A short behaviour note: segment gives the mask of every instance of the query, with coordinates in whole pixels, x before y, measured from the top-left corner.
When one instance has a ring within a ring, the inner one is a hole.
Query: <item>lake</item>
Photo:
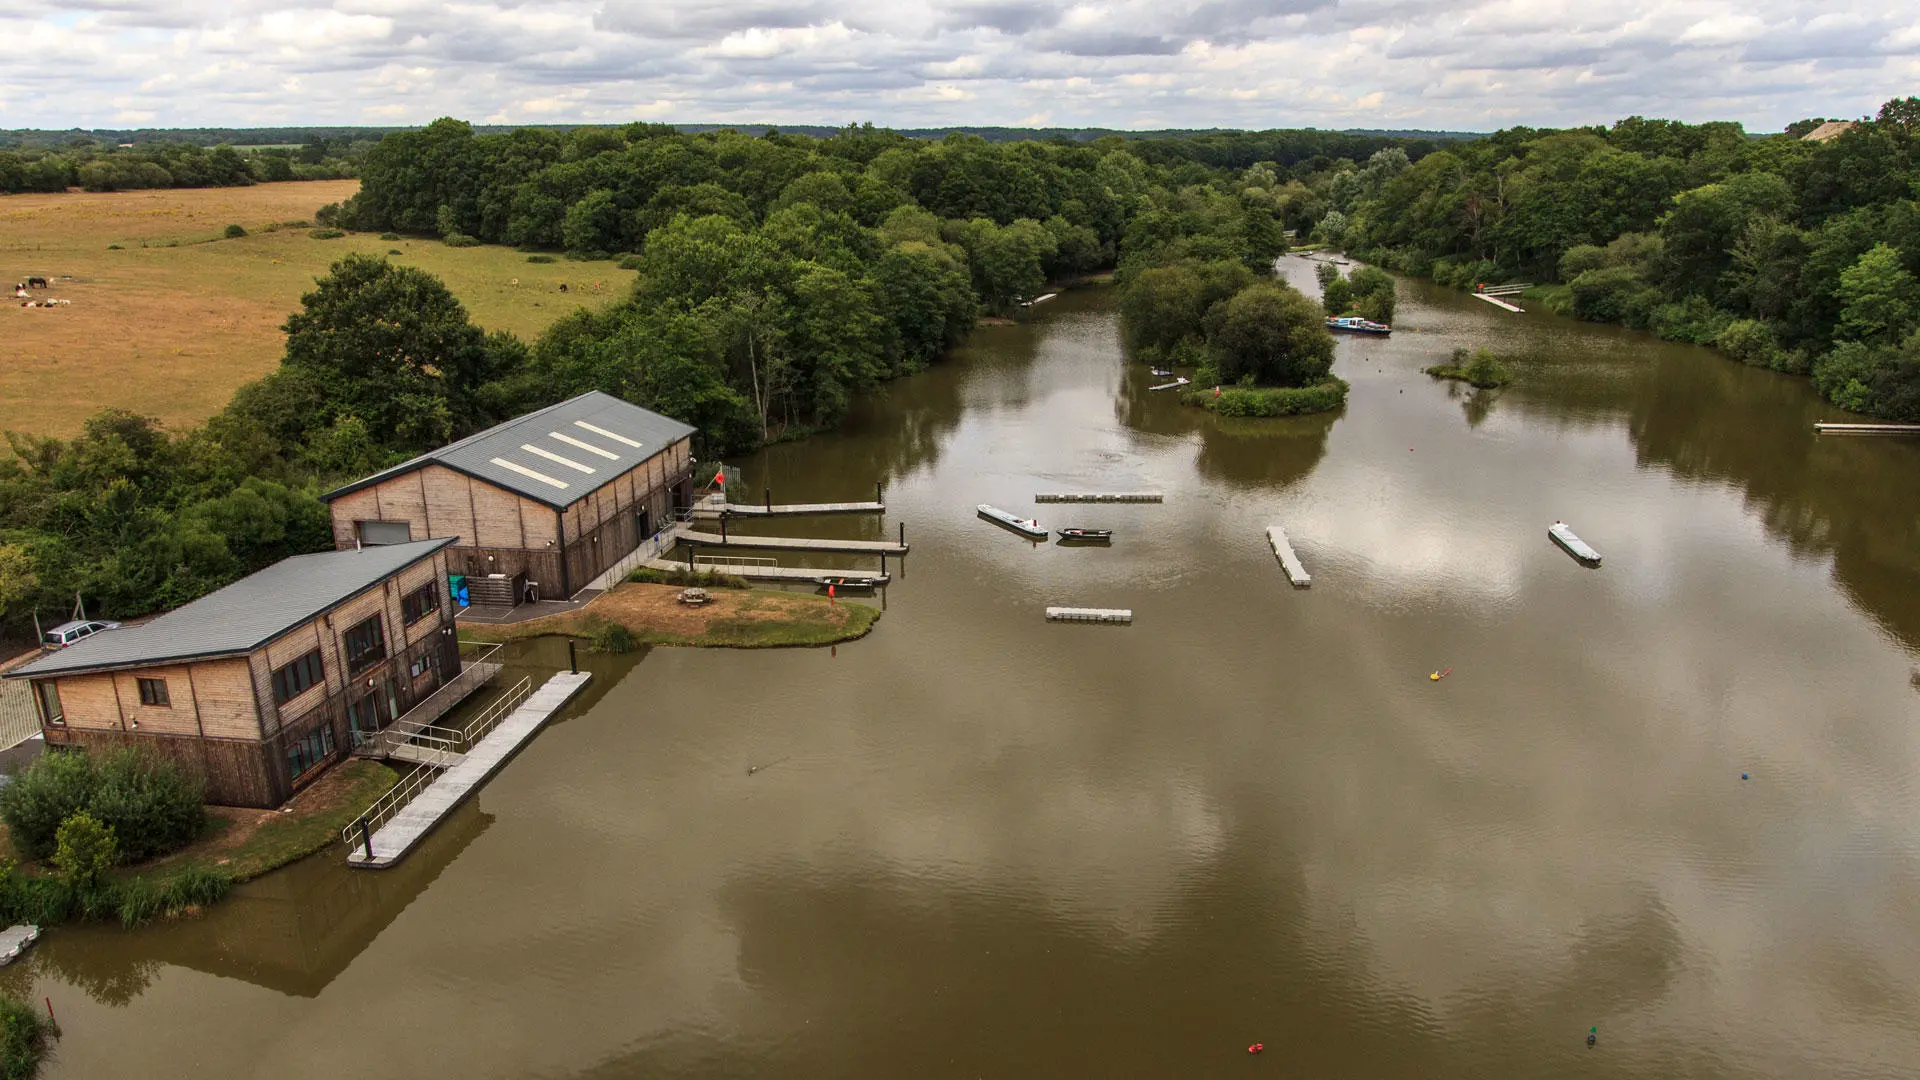
[[[143,930],[57,929],[0,984],[55,1009],[65,1032],[44,1077],[747,1077],[1214,1076],[1231,1067],[1287,1077],[1909,1077],[1920,1056],[1920,442],[1814,437],[1825,407],[1806,384],[1686,347],[1404,281],[1392,339],[1342,338],[1335,369],[1354,389],[1340,414],[1234,421],[1182,406],[1123,351],[1109,289],[1073,290],[1013,326],[984,328],[948,362],[861,405],[843,430],[728,462],[750,490],[789,503],[887,497],[887,518],[784,520],[739,529],[876,538],[904,523],[911,548],[873,635],[831,650],[649,652],[589,659],[597,677],[580,700],[396,871],[349,872],[336,851],[246,886],[203,918]],[[1113,528],[1110,548],[1035,544],[974,516],[983,501],[1060,526]],[[1458,345],[1493,348],[1518,379],[1487,394],[1420,374]],[[1161,505],[1034,506],[1038,490],[1164,490]],[[1130,627],[1047,624],[1046,605],[1133,608]],[[1284,525],[1314,582],[1292,589],[1266,544],[1267,525]],[[1562,518],[1606,557],[1592,570],[1551,544],[1545,529]],[[564,665],[562,644],[521,646],[520,665]],[[1312,293],[1311,264],[1289,257],[1281,272]]]

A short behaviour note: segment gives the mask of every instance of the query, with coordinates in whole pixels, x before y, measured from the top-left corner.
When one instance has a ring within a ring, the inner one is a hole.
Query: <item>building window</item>
[[[411,540],[410,523],[405,521],[396,522],[382,521],[358,521],[357,526],[359,540],[366,546],[378,546],[407,543]]]
[[[166,680],[158,678],[137,678],[139,698],[143,706],[171,707]]]
[[[295,779],[326,761],[332,755],[335,746],[333,731],[330,724],[323,722],[305,735],[290,741],[287,746],[287,757],[290,780]]]
[[[348,629],[342,639],[349,675],[356,676],[385,657],[384,633],[379,616],[374,616]]]
[[[320,650],[316,649],[274,671],[272,678],[274,696],[277,703],[284,705],[310,687],[323,681],[324,675]]]
[[[410,677],[417,678],[431,670],[432,666],[432,653],[424,653],[412,661],[409,670]]]
[[[64,725],[64,714],[56,681],[48,681],[35,684],[37,689],[45,723],[52,725]]]
[[[437,583],[429,582],[405,596],[402,601],[404,625],[411,626],[439,609],[439,596]]]

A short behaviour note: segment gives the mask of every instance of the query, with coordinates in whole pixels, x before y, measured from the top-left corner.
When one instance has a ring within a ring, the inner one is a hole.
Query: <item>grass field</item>
[[[602,305],[625,295],[633,275],[608,262],[529,264],[525,254],[496,245],[454,249],[427,238],[381,241],[372,233],[315,241],[304,227],[264,231],[272,223],[310,220],[318,206],[348,198],[358,187],[352,180],[266,184],[245,188],[0,196],[0,284],[8,287],[32,275],[52,278],[52,288],[34,295],[69,299],[71,306],[26,309],[9,302],[0,312],[0,427],[37,434],[72,435],[86,418],[106,406],[125,407],[179,426],[199,422],[225,405],[236,387],[275,368],[284,347],[280,325],[333,262],[351,252],[381,253],[438,275],[466,305],[476,324],[530,338],[581,304]],[[222,239],[226,225],[238,223],[249,231],[244,238]]]
[[[503,642],[551,634],[593,638],[610,622],[625,626],[640,645],[751,648],[830,645],[863,637],[882,614],[877,608],[851,602],[832,603],[825,597],[773,590],[716,588],[709,590],[712,602],[698,608],[677,603],[678,586],[626,582],[601,595],[580,610],[506,625],[462,625],[463,639]]]

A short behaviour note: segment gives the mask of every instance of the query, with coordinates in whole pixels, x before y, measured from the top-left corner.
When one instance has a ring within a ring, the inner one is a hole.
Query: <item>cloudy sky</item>
[[[680,121],[1146,127],[1399,127],[1486,130],[1508,125],[1604,122],[1629,114],[1736,120],[1763,131],[1809,116],[1858,117],[1892,96],[1920,92],[1920,5],[1907,0],[1801,3],[1773,0],[1060,0],[601,0],[519,3],[514,0],[349,0],[305,6],[268,0],[17,0],[0,8],[0,127],[382,124],[421,123],[445,114],[494,123]]]

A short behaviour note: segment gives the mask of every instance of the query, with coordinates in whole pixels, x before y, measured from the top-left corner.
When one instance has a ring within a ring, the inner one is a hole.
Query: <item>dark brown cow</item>
[[[44,277],[29,277],[25,285],[29,288],[45,289],[49,287],[48,279]]]

